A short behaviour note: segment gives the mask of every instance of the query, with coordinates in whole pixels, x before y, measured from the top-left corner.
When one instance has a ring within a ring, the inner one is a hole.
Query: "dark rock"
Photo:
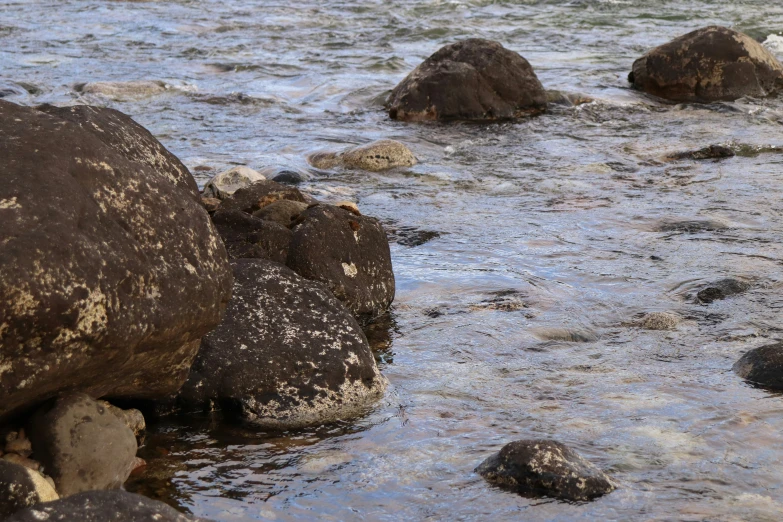
[[[393,89],[388,102],[390,118],[407,121],[442,120],[492,120],[513,118],[543,112],[547,104],[547,95],[529,63],[522,56],[505,48],[497,42],[480,39],[468,39],[443,47],[428,58]]]
[[[67,119],[0,100],[0,154],[6,161],[0,174],[5,194],[0,199],[0,220],[8,225],[0,229],[0,350],[4,368],[0,382],[0,419],[55,395],[60,390],[82,390],[92,395],[155,399],[177,392],[185,378],[202,336],[218,323],[231,289],[231,276],[224,247],[199,200],[187,170],[178,170],[173,157],[129,119],[112,110],[45,110],[63,114]],[[102,135],[92,124],[105,130]]]
[[[306,198],[298,189],[286,186],[273,181],[266,180],[257,182],[247,187],[242,188],[238,190],[231,196],[224,199],[221,207],[226,210],[240,210],[250,214],[278,200],[288,200],[302,202],[307,202]]]
[[[752,286],[748,282],[730,278],[717,281],[711,284],[697,293],[697,299],[703,303],[710,303],[717,300],[721,300],[747,291]]]
[[[296,185],[310,180],[310,176],[303,172],[295,170],[282,169],[271,177],[272,180],[279,183]]]
[[[0,459],[0,520],[24,508],[43,502],[53,501],[59,498],[53,487],[47,482],[41,474],[26,467]]]
[[[599,340],[598,336],[595,332],[585,329],[561,328],[538,328],[533,331],[536,336],[544,340],[583,343],[595,342]]]
[[[284,264],[287,259],[292,233],[288,228],[272,221],[266,221],[249,215],[239,210],[225,210],[221,209],[214,213],[212,219],[220,235],[224,242],[230,259],[248,258],[269,259]]]
[[[610,479],[599,469],[572,450],[559,442],[548,440],[523,440],[510,443],[503,447],[500,452],[486,459],[475,471],[481,475],[492,484],[508,488],[527,496],[546,496],[574,501],[591,500],[613,491],[615,487]]]
[[[667,159],[672,160],[693,159],[691,160],[720,159],[734,157],[735,153],[731,148],[720,145],[710,145],[710,146],[694,151],[685,151],[676,153],[668,156]]]
[[[324,283],[338,299],[344,302],[353,313],[363,321],[387,310],[395,295],[395,284],[387,235],[376,218],[357,215],[348,210],[330,205],[317,205],[309,208],[300,215],[293,230],[287,265],[303,277]]]
[[[779,343],[763,346],[749,351],[742,356],[733,366],[733,370],[742,378],[755,384],[769,388],[779,390],[783,390],[783,343]]]
[[[253,213],[253,217],[268,221],[272,221],[288,228],[292,223],[302,212],[308,208],[308,204],[303,202],[287,200],[279,200]]]
[[[773,55],[760,44],[745,34],[724,27],[709,26],[684,35],[653,49],[635,61],[628,79],[634,87],[649,94],[674,101],[685,102],[698,102],[729,101],[745,96],[763,97],[778,91],[782,85],[783,67]]]
[[[660,232],[671,232],[694,233],[721,231],[729,229],[729,225],[724,221],[717,219],[667,219],[663,220],[657,225],[655,229]]]
[[[243,259],[232,262],[234,273],[234,292],[221,326],[205,337],[189,378],[180,395],[180,400],[189,407],[211,407],[215,404],[256,426],[269,429],[292,429],[330,422],[360,414],[381,395],[385,387],[385,380],[380,374],[365,336],[351,314],[323,285],[302,278],[284,266],[268,261]]]
[[[17,512],[4,522],[148,522],[207,522],[206,520],[188,517],[165,504],[139,495],[122,491],[89,491],[52,502],[31,507]]]
[[[120,488],[134,467],[137,449],[136,437],[129,427],[106,407],[84,394],[74,393],[59,397],[52,405],[46,405],[36,412],[30,422],[30,436],[36,458],[43,464],[46,473],[53,478],[58,492],[63,497],[84,491]]]
[[[201,201],[202,205],[207,212],[211,214],[217,211],[220,207],[222,203],[220,199],[209,197],[203,197],[202,195]]]
[[[553,90],[546,90],[547,104],[552,105],[566,107],[572,107],[593,102],[594,100],[588,96],[580,94],[570,93]]]

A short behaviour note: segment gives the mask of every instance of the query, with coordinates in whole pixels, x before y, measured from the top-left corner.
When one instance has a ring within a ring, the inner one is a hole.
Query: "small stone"
[[[569,448],[558,442],[550,440],[523,440],[510,443],[503,447],[500,452],[488,458],[474,470],[492,484],[508,488],[525,495],[546,496],[573,501],[582,501],[591,500],[613,491],[615,487],[611,480],[602,471]]]
[[[783,343],[775,343],[750,350],[746,353],[733,365],[733,369],[739,376],[748,381],[771,389],[779,390],[783,390]]]
[[[238,166],[220,173],[215,176],[205,184],[202,194],[205,197],[211,197],[219,199],[224,199],[231,196],[238,190],[249,186],[257,182],[266,180],[266,177],[260,173],[246,166]]]
[[[383,139],[361,146],[353,147],[340,152],[321,152],[313,154],[308,157],[310,164],[319,169],[327,170],[339,166],[376,172],[398,167],[407,167],[415,165],[418,161],[408,147],[398,141]]]
[[[652,312],[645,315],[638,325],[642,328],[650,330],[674,330],[682,321],[682,317],[678,314],[671,312]]]

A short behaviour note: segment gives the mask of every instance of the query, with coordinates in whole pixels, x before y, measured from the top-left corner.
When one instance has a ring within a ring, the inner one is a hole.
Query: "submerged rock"
[[[191,407],[209,407],[216,405],[235,413],[244,421],[264,429],[292,429],[326,423],[358,415],[382,395],[386,382],[379,372],[365,336],[348,310],[321,284],[306,280],[284,266],[268,261],[244,259],[232,262],[235,278],[233,295],[221,325],[205,337],[189,378],[180,395],[181,403]]]
[[[50,502],[59,498],[56,491],[45,479],[41,474],[26,467],[0,459],[0,520],[22,509],[44,502]]]
[[[141,99],[157,95],[166,92],[170,87],[161,81],[129,81],[125,82],[103,81],[101,82],[90,82],[82,85],[77,90],[84,94],[96,94],[119,100],[128,99]]]
[[[201,338],[218,323],[229,296],[231,276],[225,249],[199,199],[197,187],[189,172],[146,131],[116,110],[86,107],[30,109],[0,100],[0,155],[7,160],[0,174],[6,196],[0,196],[0,221],[10,225],[0,228],[0,397],[0,419],[47,399],[64,389],[84,391],[96,396],[156,399],[176,392],[184,381]]]
[[[280,169],[270,175],[270,179],[279,183],[296,185],[309,180],[310,176],[306,173],[298,170],[286,169]]]
[[[296,188],[287,186],[273,181],[265,180],[267,181],[260,181],[236,191],[231,197],[224,199],[221,208],[225,210],[240,210],[249,214],[261,209],[279,200],[288,200],[302,202],[307,202],[307,198]]]
[[[729,223],[723,220],[710,218],[704,219],[681,219],[663,219],[655,228],[656,231],[663,232],[699,233],[704,232],[722,231],[730,228]]]
[[[686,102],[697,102],[730,101],[744,96],[763,97],[777,92],[783,84],[783,65],[763,46],[745,34],[724,27],[710,26],[689,33],[653,49],[635,61],[628,79],[634,87],[647,93],[673,101]]]
[[[4,522],[133,522],[209,522],[204,519],[200,519],[188,517],[162,502],[124,491],[89,491],[18,511]]]
[[[685,151],[672,154],[666,157],[669,160],[677,160],[690,159],[694,160],[717,159],[722,159],[736,156],[735,153],[730,147],[719,145],[711,145],[701,149],[693,151]]]
[[[481,39],[466,39],[442,48],[428,58],[393,89],[388,102],[389,115],[393,119],[408,121],[443,120],[491,120],[506,119],[544,112],[547,104],[547,95],[529,63],[522,56],[505,48],[497,42]]]
[[[120,488],[136,464],[137,441],[133,432],[124,421],[103,405],[84,394],[75,393],[59,397],[52,406],[45,406],[34,415],[31,421],[30,433],[36,458],[41,461],[47,473],[53,478],[58,492],[63,497],[84,491]]]
[[[249,186],[257,182],[266,180],[266,177],[260,173],[246,166],[237,166],[216,175],[205,184],[202,196],[223,199],[231,196],[238,190]]]
[[[570,342],[596,342],[599,338],[597,334],[587,329],[557,328],[538,328],[533,330],[534,334],[541,339],[546,340]]]
[[[565,92],[554,90],[546,90],[547,104],[552,105],[566,107],[572,107],[588,103],[592,103],[594,100],[586,95]]]
[[[303,202],[287,200],[279,200],[253,213],[253,217],[268,221],[272,221],[288,228],[300,214],[307,209],[309,205]]]
[[[283,263],[287,260],[292,233],[289,229],[273,221],[266,221],[249,215],[239,210],[219,210],[213,214],[213,221],[225,245],[230,259],[250,258],[267,259],[278,262]]]
[[[611,480],[602,471],[569,448],[559,442],[548,440],[523,440],[510,443],[503,447],[500,452],[488,458],[474,470],[492,484],[508,488],[527,496],[546,496],[574,501],[591,500],[613,491],[615,487]]]
[[[706,303],[710,303],[717,300],[721,300],[744,292],[751,288],[750,283],[740,280],[731,278],[727,278],[715,282],[704,288],[697,293],[697,298],[699,302]]]
[[[733,366],[733,370],[742,378],[753,383],[769,388],[779,390],[783,390],[783,343],[776,343],[757,348],[749,351],[742,356]]]
[[[287,263],[289,267],[305,278],[322,282],[362,321],[378,315],[388,309],[395,296],[395,283],[387,236],[380,222],[375,218],[359,215],[345,209],[329,205],[316,205],[305,210],[297,219],[293,232]]]
[[[678,314],[671,312],[652,312],[645,315],[638,324],[639,327],[650,330],[673,330],[682,323],[682,317]]]
[[[413,166],[417,162],[415,157],[408,147],[398,141],[385,139],[360,146],[350,148],[341,152],[324,152],[313,154],[308,157],[310,164],[319,169],[329,169],[339,166],[377,172],[393,168]]]

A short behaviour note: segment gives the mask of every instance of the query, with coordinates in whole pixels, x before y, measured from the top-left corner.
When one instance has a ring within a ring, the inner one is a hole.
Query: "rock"
[[[272,180],[279,183],[296,185],[308,181],[311,177],[306,173],[298,170],[280,169],[271,176],[270,177]]]
[[[722,231],[730,228],[729,222],[719,219],[706,218],[708,219],[667,219],[663,220],[656,226],[655,230],[661,232],[671,232],[694,233]]]
[[[745,34],[724,27],[710,26],[689,33],[653,49],[635,61],[628,79],[635,88],[655,96],[678,102],[699,102],[730,101],[744,96],[763,97],[780,90],[783,67],[773,55],[760,44]]]
[[[230,197],[223,200],[222,207],[225,210],[240,210],[250,214],[278,200],[286,200],[302,202],[308,202],[305,197],[298,189],[267,180],[255,183],[247,187],[238,190]]]
[[[220,199],[209,197],[202,197],[201,200],[202,205],[207,212],[211,214],[215,212],[219,209],[222,202]]]
[[[253,213],[253,217],[268,221],[272,221],[288,228],[292,223],[302,212],[308,208],[308,204],[303,202],[287,200],[279,200],[264,207]]]
[[[580,94],[568,93],[555,90],[546,90],[547,104],[566,107],[572,107],[588,103],[592,103],[594,100],[588,96]]]
[[[325,170],[340,166],[365,170],[373,172],[377,172],[394,168],[412,166],[417,162],[415,157],[408,147],[398,141],[385,139],[376,141],[362,146],[353,147],[340,152],[323,152],[310,155],[307,159],[314,167]]]
[[[66,498],[20,510],[4,521],[7,522],[135,522],[207,522],[206,520],[188,517],[165,504],[139,495],[122,491],[90,491],[70,496]]]
[[[733,370],[742,378],[755,384],[769,388],[779,390],[783,390],[783,343],[778,342],[774,344],[763,346],[749,351],[742,356],[733,366]]]
[[[53,404],[44,406],[34,414],[30,422],[30,434],[36,458],[42,463],[47,474],[53,478],[58,492],[63,497],[89,490],[120,488],[128,477],[135,463],[137,443],[134,433],[126,424],[106,407],[82,393],[72,393],[59,397]]]
[[[0,520],[20,510],[44,502],[50,502],[59,498],[56,492],[40,473],[7,461],[0,460]]]
[[[329,205],[317,205],[309,208],[300,215],[294,227],[288,256],[287,265],[303,277],[323,283],[363,322],[386,311],[395,297],[395,283],[388,240],[385,231],[377,219],[366,216],[358,216],[347,210]]]
[[[548,440],[522,440],[507,444],[499,452],[486,459],[475,471],[493,484],[511,489],[523,495],[546,496],[573,501],[591,500],[613,491],[615,487],[611,480],[599,469],[572,450],[559,442]]]
[[[751,286],[749,282],[731,278],[727,278],[712,283],[697,293],[697,298],[700,303],[710,303],[717,300],[721,300],[747,291]]]
[[[117,82],[108,81],[104,82],[90,82],[83,85],[76,89],[83,94],[91,94],[104,96],[116,100],[129,100],[140,99],[158,95],[167,91],[170,87],[161,81],[137,81]]]
[[[561,328],[538,328],[533,330],[533,333],[542,340],[547,340],[569,342],[596,342],[599,338],[597,334],[589,330],[583,329]]]
[[[246,166],[238,166],[220,173],[215,176],[204,185],[203,196],[221,199],[229,197],[241,188],[245,188],[257,182],[266,180],[266,177],[260,173]]]
[[[336,421],[358,415],[382,395],[387,381],[379,373],[366,338],[348,310],[321,284],[304,279],[285,267],[270,261],[243,259],[232,262],[234,273],[234,292],[223,321],[219,327],[205,337],[189,378],[180,394],[181,401],[188,406],[207,407],[216,404],[237,415],[244,421],[265,429],[293,429]]]
[[[6,439],[6,444],[3,450],[7,453],[15,453],[24,457],[29,457],[32,453],[31,441],[25,437],[24,430],[20,430],[20,432],[12,432]]]
[[[27,468],[38,472],[42,470],[42,466],[39,462],[15,453],[7,453],[3,455],[2,459],[9,462],[20,465]]]
[[[106,401],[98,401],[98,403],[123,422],[137,437],[146,430],[146,423],[142,412],[137,409],[122,409]]]
[[[219,210],[213,216],[213,221],[220,235],[224,242],[230,259],[250,258],[267,259],[282,263],[287,260],[292,233],[289,229],[273,221],[266,221],[249,215],[239,210]]]
[[[682,317],[678,314],[671,312],[652,312],[645,315],[639,323],[639,326],[644,329],[653,330],[674,330],[682,321]]]
[[[444,47],[429,57],[393,89],[387,104],[391,119],[407,121],[444,120],[493,120],[514,118],[542,112],[546,109],[547,95],[529,63],[522,56],[505,48],[497,42],[481,39],[467,39]]]
[[[670,155],[665,159],[672,160],[677,160],[690,159],[694,160],[715,159],[722,159],[736,156],[735,153],[731,148],[720,145],[710,145],[710,146],[694,151],[686,151],[675,153]]]
[[[0,174],[5,196],[0,197],[0,220],[10,225],[0,229],[0,398],[0,419],[54,396],[62,389],[79,390],[98,396],[156,399],[176,392],[184,381],[202,335],[217,325],[229,296],[231,277],[224,247],[198,199],[198,190],[187,169],[177,167],[178,160],[128,117],[110,109],[82,107],[58,109],[48,106],[38,110],[0,101],[0,155],[7,160]]]

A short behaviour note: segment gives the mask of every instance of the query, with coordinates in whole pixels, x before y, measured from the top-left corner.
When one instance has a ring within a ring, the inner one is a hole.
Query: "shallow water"
[[[388,137],[408,143],[421,162],[412,169],[381,174],[345,171],[317,172],[305,190],[325,200],[351,199],[406,237],[418,229],[440,234],[422,245],[391,244],[398,292],[390,324],[377,325],[372,337],[391,390],[364,419],[311,431],[270,436],[221,426],[210,420],[156,425],[143,451],[151,466],[128,486],[194,513],[219,520],[507,520],[779,520],[783,505],[783,397],[744,384],[730,367],[747,350],[783,336],[783,235],[783,103],[779,98],[707,105],[662,105],[628,89],[626,77],[633,60],[650,47],[711,22],[734,27],[762,40],[783,30],[783,7],[767,1],[717,2],[589,0],[543,1],[254,2],[249,0],[146,2],[60,0],[0,2],[0,87],[20,92],[5,98],[20,103],[103,103],[133,115],[191,168],[201,184],[217,171],[236,164],[306,168],[305,154]],[[526,56],[547,88],[587,94],[597,101],[515,124],[406,124],[390,121],[380,106],[387,92],[424,58],[446,43],[471,35],[494,39]],[[621,487],[591,504],[525,499],[490,487],[471,470],[506,442],[527,437],[552,437],[573,447],[608,472]],[[115,100],[75,92],[79,83],[101,80],[164,80],[172,88],[150,98]],[[694,303],[694,295],[706,282],[737,276],[753,282],[750,292],[705,306]],[[743,154],[720,162],[662,161],[667,154],[717,143],[734,145]],[[646,331],[630,326],[643,312],[676,310],[687,319],[677,331]],[[671,220],[710,220],[720,225],[671,230]],[[783,59],[783,39],[772,37],[769,44]],[[582,342],[561,341],[563,329]],[[13,82],[26,82],[32,95]]]

